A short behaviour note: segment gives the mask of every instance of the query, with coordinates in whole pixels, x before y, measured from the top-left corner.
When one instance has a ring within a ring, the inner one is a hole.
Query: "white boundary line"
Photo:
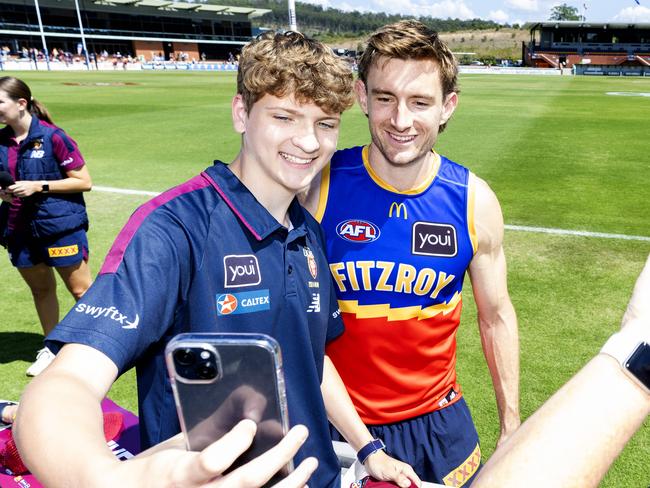
[[[160,194],[160,192],[145,191],[141,190],[124,189],[112,187],[100,186],[93,186],[92,189],[94,191],[116,193],[134,195],[156,196]]]
[[[543,233],[557,235],[564,235],[589,237],[628,240],[632,240],[650,242],[650,237],[620,234],[613,234],[596,232],[572,230],[553,228],[536,227],[513,225],[506,224],[505,229],[509,230],[539,233]],[[116,193],[132,195],[157,196],[160,192],[116,188],[112,187],[98,186],[93,186],[93,191]]]
[[[558,235],[564,235],[603,238],[626,240],[633,240],[650,242],[650,237],[620,234],[612,234],[606,233],[585,231],[571,230],[552,228],[535,227],[512,225],[507,225],[506,223],[505,228],[509,230],[542,233]]]

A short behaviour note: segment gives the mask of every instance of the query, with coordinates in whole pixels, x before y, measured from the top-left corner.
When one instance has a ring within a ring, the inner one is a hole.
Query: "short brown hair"
[[[320,42],[310,39],[299,33],[290,31],[285,33],[264,33],[243,48],[240,56],[237,80],[237,92],[242,95],[247,111],[266,94],[281,97],[291,94],[300,102],[313,102],[328,114],[341,113],[352,106],[354,102],[353,87],[354,78],[350,67],[347,62],[335,55],[332,50]]]
[[[373,33],[369,38],[365,49],[359,61],[358,71],[360,80],[366,85],[369,70],[371,66],[379,57],[394,58],[403,60],[416,59],[414,60],[429,59],[434,61],[440,66],[440,75],[444,97],[453,92],[459,92],[458,83],[458,69],[456,59],[446,44],[439,38],[438,33],[419,21],[413,20],[403,20],[398,22],[384,26]]]

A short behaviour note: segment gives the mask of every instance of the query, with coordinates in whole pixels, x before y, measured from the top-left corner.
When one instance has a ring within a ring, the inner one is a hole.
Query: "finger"
[[[258,423],[262,418],[263,412],[266,407],[267,399],[259,392],[249,385],[242,385],[233,392],[224,403],[224,408],[233,410],[233,415],[241,416],[252,420]]]
[[[402,488],[408,488],[411,486],[411,482],[408,478],[404,473],[404,467],[398,464],[393,464],[393,472],[389,475],[389,479]]]
[[[247,395],[244,401],[243,409],[245,418],[248,418],[258,423],[262,420],[262,417],[267,405],[268,401],[266,397],[257,391],[253,390],[251,394]]]
[[[275,446],[243,466],[228,474],[223,480],[229,483],[225,486],[242,487],[256,487],[264,485],[270,478],[291,460],[308,436],[308,429],[304,426],[300,425],[291,429],[278,445]]]
[[[278,443],[282,439],[284,435],[284,431],[281,423],[276,419],[269,419],[261,422],[257,424],[257,438],[263,440],[267,441],[267,445],[273,445]]]
[[[311,457],[306,459],[288,476],[283,480],[272,487],[275,488],[301,488],[305,486],[310,477],[316,469],[318,465],[317,458]]]
[[[252,443],[256,430],[256,424],[250,420],[242,420],[231,430],[218,440],[207,447],[198,455],[193,463],[189,467],[189,472],[185,473],[185,478],[189,484],[201,484],[209,481],[222,473],[244,452],[249,448]]]
[[[410,487],[412,483],[415,483],[419,488],[423,482],[421,480],[415,472],[410,465],[405,464],[402,469],[403,478],[399,484],[403,487],[406,488]]]

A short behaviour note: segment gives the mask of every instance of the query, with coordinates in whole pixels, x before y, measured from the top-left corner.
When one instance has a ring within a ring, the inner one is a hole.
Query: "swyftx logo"
[[[121,324],[123,329],[137,329],[139,322],[139,317],[138,313],[133,321],[129,321],[127,315],[121,313],[119,310],[112,306],[108,307],[101,307],[88,305],[83,303],[81,304],[77,304],[74,310],[79,313],[83,313],[90,316],[94,319],[98,319],[104,317],[119,323]]]

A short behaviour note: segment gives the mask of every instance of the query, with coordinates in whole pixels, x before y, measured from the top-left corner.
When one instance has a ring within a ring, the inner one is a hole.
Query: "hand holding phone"
[[[299,425],[292,428],[281,442],[260,456],[233,470],[227,469],[233,461],[251,445],[257,430],[255,425],[250,419],[239,423],[230,431],[199,453],[184,450],[184,434],[179,434],[135,456],[138,461],[134,466],[130,461],[118,463],[117,469],[113,470],[111,483],[115,486],[124,486],[125,479],[129,485],[136,484],[143,487],[164,486],[181,486],[185,488],[198,488],[206,486],[246,486],[250,488],[268,487],[272,478],[284,488],[304,488],[318,464],[317,458],[312,457],[305,459],[287,476],[272,477],[293,458],[308,436],[306,426]]]
[[[230,469],[234,469],[258,457],[280,442],[289,426],[279,344],[269,336],[258,334],[182,334],[174,338],[166,348],[167,363],[182,430],[185,434],[187,449],[195,451],[201,451],[228,432],[243,419],[253,420],[257,425],[257,430],[251,447],[238,458]],[[293,470],[290,462],[285,469],[269,482],[273,484]]]

